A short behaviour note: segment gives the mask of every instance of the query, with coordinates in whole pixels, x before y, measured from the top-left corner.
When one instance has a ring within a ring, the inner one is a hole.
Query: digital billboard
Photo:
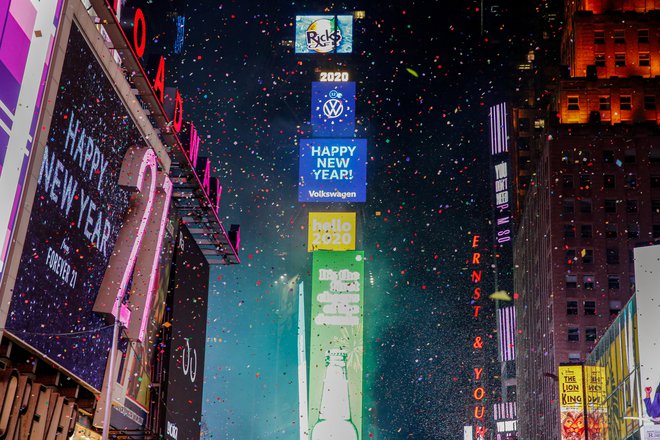
[[[180,226],[173,263],[167,304],[168,312],[165,317],[168,324],[165,337],[166,349],[165,355],[166,369],[165,411],[163,419],[165,438],[171,440],[183,439],[190,440],[200,439],[200,429],[204,372],[209,278],[209,264],[186,226]]]
[[[341,252],[319,251],[313,253],[312,291],[310,324],[309,399],[309,425],[312,439],[330,439],[355,440],[361,438],[362,418],[363,326],[364,292],[364,257],[362,251],[345,251]]]
[[[587,413],[586,426],[589,440],[607,440],[607,427],[606,392],[605,367],[585,365],[584,370],[586,401],[585,399]]]
[[[351,53],[353,50],[353,15],[306,15],[296,17],[295,53],[301,54],[330,53]]]
[[[339,251],[348,250],[355,250],[356,234],[356,213],[352,212],[310,212],[308,220],[308,251],[325,250]]]
[[[93,306],[110,260],[129,202],[129,191],[118,184],[123,161],[129,147],[141,144],[141,136],[75,23],[71,28],[51,123],[40,169],[37,186],[6,325],[7,330],[17,338],[27,343],[96,389],[101,390],[113,330],[103,315],[93,312]]]
[[[40,1],[36,0],[0,0],[0,189],[0,207],[0,258],[0,281],[4,273],[5,265],[31,151],[37,132],[37,128],[54,41],[55,34],[59,21],[63,0]]]
[[[367,144],[365,139],[300,139],[300,150],[298,200],[302,202],[364,202],[366,198],[366,166]]]
[[[658,302],[658,286],[660,282],[660,245],[634,248],[637,313],[637,332],[639,352],[639,366],[641,381],[639,393],[642,400],[642,414],[643,420],[641,437],[643,440],[660,439],[660,335],[658,331],[658,322],[660,322],[660,310]]]
[[[585,439],[585,419],[583,370],[582,365],[574,365],[570,366],[559,366],[559,385],[561,436],[561,440],[581,440]]]
[[[355,129],[355,118],[356,88],[354,82],[312,82],[312,90],[311,123],[315,137],[353,137]]]

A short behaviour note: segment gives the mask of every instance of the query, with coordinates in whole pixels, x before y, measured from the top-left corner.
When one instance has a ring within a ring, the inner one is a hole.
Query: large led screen
[[[167,362],[166,409],[164,420],[165,439],[175,440],[182,439],[191,440],[200,439],[200,429],[204,372],[209,278],[209,265],[194,239],[186,227],[181,227],[177,241],[171,276],[167,318],[169,338],[167,342],[166,355]]]
[[[362,251],[318,251],[313,254],[310,343],[309,380],[309,425],[312,439],[337,439],[356,440],[361,438],[362,418],[363,327],[364,297],[364,259]]]
[[[24,181],[26,176],[28,162],[35,137],[48,72],[63,0],[40,1],[36,0],[0,0],[0,207],[0,280],[3,273]]]
[[[16,337],[26,342],[100,391],[113,330],[103,317],[92,310],[129,203],[129,194],[117,184],[124,154],[130,146],[140,144],[140,134],[79,30],[72,25],[47,143],[40,168],[38,183],[19,267],[6,327]]]
[[[300,139],[299,190],[298,201],[303,202],[364,202],[366,198],[366,157],[367,145],[365,139],[304,139]]]
[[[355,116],[356,88],[354,82],[312,82],[312,91],[311,122],[315,137],[353,137],[355,129]]]
[[[308,219],[308,251],[327,250],[339,251],[348,250],[355,250],[356,234],[356,212],[310,212]]]
[[[296,21],[295,52],[301,54],[332,53],[351,53],[353,50],[353,15],[307,15],[305,16],[296,16]]]

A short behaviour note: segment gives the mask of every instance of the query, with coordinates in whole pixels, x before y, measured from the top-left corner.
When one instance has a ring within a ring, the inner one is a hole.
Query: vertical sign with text
[[[362,251],[318,251],[313,253],[312,285],[309,393],[309,423],[312,439],[331,439],[354,440],[361,438],[362,420],[362,375],[363,355],[364,257]]]
[[[584,402],[584,392],[583,369],[583,365],[575,365],[571,366],[559,366],[559,387],[560,409],[560,424],[561,440],[581,440],[585,439],[585,428],[586,428],[584,416],[585,411]]]

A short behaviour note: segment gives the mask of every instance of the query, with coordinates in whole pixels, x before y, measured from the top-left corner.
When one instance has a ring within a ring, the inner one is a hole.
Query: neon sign
[[[471,400],[472,412],[470,423],[474,428],[474,440],[485,440],[488,429],[485,426],[486,406],[484,400],[486,396],[486,378],[484,372],[483,353],[486,343],[483,335],[476,333],[470,341],[471,345],[468,349],[475,355],[475,359],[478,363],[477,366],[473,367]],[[480,313],[482,306],[482,281],[483,271],[481,267],[482,263],[482,255],[479,249],[480,235],[474,235],[471,240],[471,257],[469,261],[471,289],[472,318],[476,320],[480,319]]]

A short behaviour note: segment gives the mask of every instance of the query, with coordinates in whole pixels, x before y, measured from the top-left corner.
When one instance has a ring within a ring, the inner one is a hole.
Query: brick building
[[[660,1],[614,1],[567,1],[561,59],[566,68],[555,84],[549,110],[528,108],[514,110],[513,166],[515,174],[517,233],[514,245],[514,286],[519,298],[515,306],[519,331],[516,343],[518,386],[517,391],[520,440],[560,439],[557,372],[560,364],[583,362],[597,340],[634,291],[632,249],[636,243],[660,238],[660,133],[656,103],[660,82],[655,77],[660,71]]]

